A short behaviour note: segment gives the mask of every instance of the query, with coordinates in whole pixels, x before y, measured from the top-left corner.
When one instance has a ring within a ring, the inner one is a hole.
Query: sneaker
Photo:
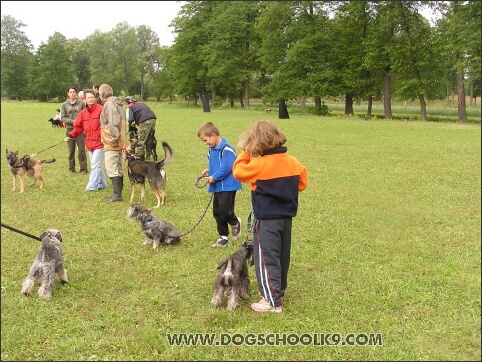
[[[215,243],[210,246],[215,247],[225,247],[229,243],[229,239],[226,237],[224,237],[220,236]]]
[[[80,171],[81,176],[82,175],[86,175],[88,173],[85,171]]]
[[[250,307],[251,307],[251,309],[257,312],[266,312],[281,313],[282,311],[282,306],[274,307],[264,298],[263,298],[257,303],[252,303]]]
[[[241,219],[238,217],[237,216],[238,222],[236,225],[231,225],[232,231],[232,238],[233,240],[237,240],[240,234],[241,230]]]

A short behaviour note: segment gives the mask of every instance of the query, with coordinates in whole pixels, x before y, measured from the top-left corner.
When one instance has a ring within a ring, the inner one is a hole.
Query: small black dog
[[[223,296],[228,298],[227,309],[231,311],[237,307],[241,298],[245,299],[249,298],[249,285],[250,283],[247,263],[254,264],[253,253],[253,240],[245,240],[241,246],[232,254],[218,265],[219,271],[213,287],[213,296],[211,300],[211,304],[217,307],[221,305]]]
[[[152,242],[154,250],[159,246],[161,242],[167,245],[173,245],[180,242],[180,234],[176,227],[169,223],[156,217],[152,214],[152,210],[138,204],[133,204],[127,208],[127,219],[130,221],[138,220],[145,235],[145,239],[142,245],[148,245]]]
[[[63,126],[63,122],[59,120],[55,120],[52,118],[48,119],[48,122],[51,122],[53,128],[54,127],[61,127]]]
[[[62,284],[68,283],[67,272],[63,264],[64,259],[62,249],[62,235],[57,229],[48,229],[40,236],[41,242],[41,246],[36,257],[33,262],[28,275],[23,283],[21,293],[30,297],[33,286],[37,283],[41,284],[38,291],[39,298],[50,299],[54,288],[55,275],[57,274]]]

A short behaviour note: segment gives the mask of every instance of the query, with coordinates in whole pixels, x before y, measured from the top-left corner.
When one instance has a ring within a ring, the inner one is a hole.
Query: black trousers
[[[217,226],[217,230],[220,236],[229,236],[229,229],[228,225],[236,225],[238,221],[234,211],[236,191],[225,191],[223,192],[214,192],[213,199],[213,215],[216,221]]]

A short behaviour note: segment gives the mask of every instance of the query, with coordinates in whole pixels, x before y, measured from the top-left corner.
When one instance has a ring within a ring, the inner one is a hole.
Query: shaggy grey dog
[[[54,287],[55,274],[57,274],[62,284],[68,283],[67,275],[67,271],[64,267],[63,262],[64,261],[62,249],[62,235],[58,230],[52,229],[48,229],[40,236],[41,242],[41,246],[36,257],[33,262],[28,275],[23,283],[21,293],[30,297],[33,286],[37,283],[41,284],[38,291],[39,297],[46,299],[51,298]]]
[[[217,307],[221,305],[223,296],[228,298],[227,306],[227,310],[232,311],[238,306],[241,298],[245,299],[249,298],[249,282],[250,284],[247,261],[253,266],[253,244],[252,240],[245,240],[241,246],[232,254],[220,263],[217,268],[219,271],[213,287],[213,296],[211,300],[211,304]]]
[[[172,245],[180,242],[180,234],[176,227],[169,223],[156,217],[152,214],[151,209],[149,209],[144,206],[137,204],[130,205],[127,210],[127,216],[128,220],[133,221],[138,220],[145,235],[145,239],[142,245],[149,245],[152,241],[153,249],[157,248],[161,242],[167,245]]]

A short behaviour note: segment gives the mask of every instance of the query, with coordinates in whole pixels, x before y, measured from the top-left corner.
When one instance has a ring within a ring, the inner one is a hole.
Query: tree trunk
[[[469,103],[470,107],[473,107],[474,105],[474,85],[475,84],[471,83],[469,89]]]
[[[283,99],[279,101],[279,119],[289,119],[289,116],[285,100]]]
[[[201,97],[203,108],[203,112],[210,112],[209,100],[205,94],[204,93]]]
[[[317,111],[321,110],[321,97],[317,96],[314,96],[315,111]]]
[[[301,109],[305,110],[306,108],[306,99],[303,97],[301,97],[300,101],[300,105]]]
[[[350,94],[346,94],[345,99],[345,115],[352,115],[354,114],[353,107],[353,96]]]
[[[384,84],[383,93],[384,103],[383,101],[384,109],[384,115],[385,119],[392,119],[391,102],[391,77],[389,69],[385,70]]]
[[[419,99],[421,110],[421,117],[422,121],[428,121],[427,117],[426,108],[426,102],[425,102],[423,94],[419,94]]]
[[[244,108],[248,109],[249,107],[249,97],[250,91],[249,93],[250,88],[249,85],[249,80],[246,80],[244,84],[244,100],[245,98],[244,104]]]
[[[373,97],[373,96],[370,95],[368,98],[368,105],[367,110],[366,119],[371,120],[372,116]]]
[[[141,101],[144,101],[144,76],[141,71],[141,91],[140,98],[141,96]]]
[[[212,88],[211,97],[211,106],[213,106],[214,107],[216,103],[216,88],[214,87]]]
[[[463,71],[460,67],[457,71],[457,77],[458,99],[458,112],[459,122],[464,123],[467,121],[466,106],[464,83],[463,77],[464,79],[464,73]]]

